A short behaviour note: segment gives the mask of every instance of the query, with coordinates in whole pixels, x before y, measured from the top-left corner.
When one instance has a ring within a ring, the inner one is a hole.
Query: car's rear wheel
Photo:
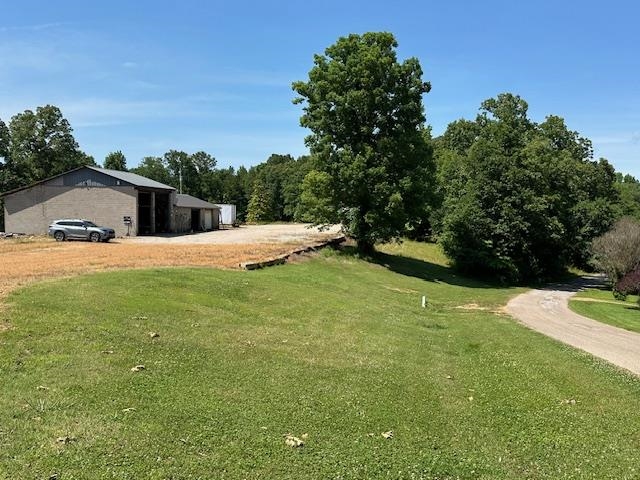
[[[54,233],[54,237],[56,241],[60,242],[65,240],[65,233],[61,231],[57,231]]]
[[[95,232],[92,232],[90,236],[90,241],[93,242],[100,242],[101,238],[99,233]]]

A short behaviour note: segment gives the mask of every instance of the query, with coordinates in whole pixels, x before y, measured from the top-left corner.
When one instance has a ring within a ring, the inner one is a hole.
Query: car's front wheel
[[[56,241],[60,242],[65,240],[65,233],[61,231],[57,231],[54,233],[54,237]]]
[[[93,242],[100,242],[101,238],[99,233],[95,232],[92,232],[90,236],[90,241]]]

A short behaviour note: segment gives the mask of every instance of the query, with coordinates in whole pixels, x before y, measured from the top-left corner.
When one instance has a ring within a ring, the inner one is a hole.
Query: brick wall
[[[131,216],[133,223],[130,232],[133,237],[136,233],[137,223],[137,193],[134,187],[69,187],[45,185],[37,185],[31,188],[14,193],[5,197],[5,232],[36,234],[47,234],[48,226],[52,221],[63,218],[81,218],[93,221],[99,225],[114,228],[117,236],[124,236],[127,232],[127,228],[123,223],[123,216]]]

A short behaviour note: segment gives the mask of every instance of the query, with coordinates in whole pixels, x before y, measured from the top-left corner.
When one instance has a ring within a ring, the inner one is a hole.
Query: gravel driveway
[[[640,334],[601,323],[577,314],[568,308],[568,299],[583,288],[602,285],[603,278],[595,276],[589,276],[569,284],[557,285],[544,289],[531,290],[512,299],[506,306],[508,313],[530,328],[562,342],[585,351],[640,376]]]
[[[340,226],[336,225],[325,231],[321,231],[316,227],[312,227],[308,224],[276,224],[243,226],[235,228],[230,227],[222,230],[184,235],[180,234],[135,237],[127,239],[118,239],[119,242],[134,243],[151,243],[156,244],[161,243],[184,244],[218,244],[295,243],[327,239],[336,237],[340,231]]]

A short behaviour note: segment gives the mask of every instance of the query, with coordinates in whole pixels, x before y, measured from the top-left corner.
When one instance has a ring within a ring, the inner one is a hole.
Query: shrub
[[[640,268],[636,268],[636,269],[630,272],[623,277],[615,284],[614,289],[614,296],[619,299],[626,299],[626,295],[635,295],[640,294]]]
[[[626,217],[617,221],[611,230],[593,241],[592,246],[593,257],[592,262],[596,269],[607,275],[612,283],[617,287],[618,282],[623,280],[630,273],[637,273],[640,262],[640,221]],[[635,275],[625,282],[631,282]]]

